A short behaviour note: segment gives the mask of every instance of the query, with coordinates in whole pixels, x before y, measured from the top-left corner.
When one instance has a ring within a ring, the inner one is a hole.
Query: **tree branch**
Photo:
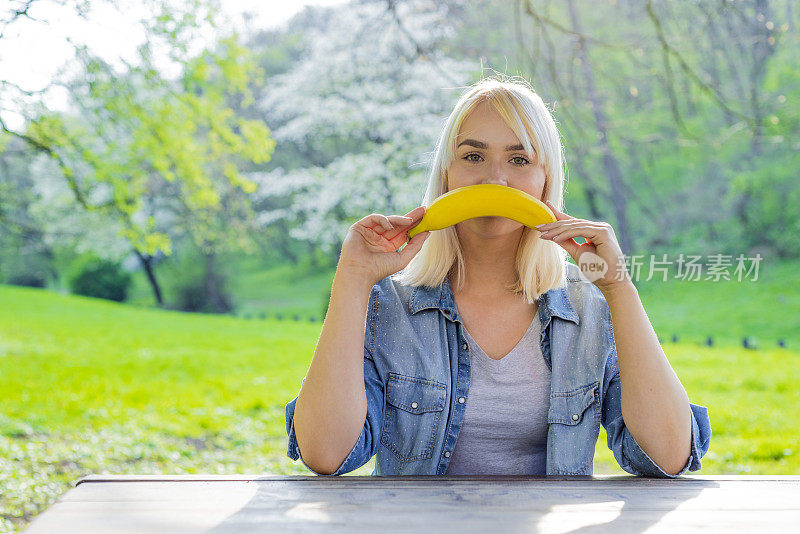
[[[667,42],[661,23],[653,9],[652,0],[648,0],[647,5],[647,10],[648,16],[653,24],[658,38],[666,55],[672,55],[678,62],[685,74],[716,101],[718,105],[727,112],[735,116],[752,124],[753,118],[733,109],[726,103],[724,98],[716,88],[703,81],[699,76],[688,64],[679,52]]]

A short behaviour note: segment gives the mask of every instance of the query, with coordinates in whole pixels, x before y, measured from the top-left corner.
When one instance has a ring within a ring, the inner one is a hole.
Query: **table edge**
[[[315,475],[233,474],[222,475],[216,474],[185,474],[175,475],[163,474],[141,475],[123,475],[91,474],[76,481],[75,486],[87,483],[132,482],[229,482],[284,481],[359,480],[389,480],[426,481],[435,480],[451,482],[466,481],[522,481],[526,480],[543,482],[568,481],[608,481],[644,479],[650,481],[783,481],[800,481],[800,475],[683,475],[675,479],[667,478],[644,477],[632,475],[520,476],[485,475],[479,476],[452,476],[430,475],[400,476],[319,476]]]

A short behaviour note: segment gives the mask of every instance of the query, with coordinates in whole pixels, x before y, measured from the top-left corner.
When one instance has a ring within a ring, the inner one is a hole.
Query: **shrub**
[[[8,280],[8,284],[12,285],[37,288],[42,288],[46,287],[46,279],[44,275],[40,273],[21,273],[10,276]]]
[[[219,313],[227,313],[234,309],[231,301],[231,297],[223,287],[219,287],[216,294],[211,293],[204,278],[191,278],[184,281],[177,289],[177,309],[190,312]]]
[[[70,280],[70,288],[74,294],[111,300],[119,302],[124,301],[127,297],[127,293],[131,283],[131,275],[123,270],[119,264],[107,260],[97,259],[92,259],[80,266]]]

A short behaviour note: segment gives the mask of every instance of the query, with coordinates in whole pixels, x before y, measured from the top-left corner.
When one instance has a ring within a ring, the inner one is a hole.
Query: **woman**
[[[691,403],[659,344],[629,275],[613,230],[609,224],[578,219],[562,212],[564,182],[562,147],[554,120],[540,97],[523,81],[486,78],[467,89],[448,118],[438,144],[423,204],[404,216],[372,214],[351,225],[342,247],[326,319],[308,372],[297,397],[285,406],[289,456],[318,474],[341,474],[357,469],[377,453],[374,475],[511,474],[539,475],[592,474],[592,461],[601,423],[607,430],[609,447],[623,470],[636,475],[670,477],[697,470],[709,444],[711,431],[706,408]],[[517,188],[546,202],[558,220],[533,229],[505,217],[475,217],[445,229],[406,237],[436,197],[457,188],[486,182]],[[566,256],[593,266],[591,281]]]

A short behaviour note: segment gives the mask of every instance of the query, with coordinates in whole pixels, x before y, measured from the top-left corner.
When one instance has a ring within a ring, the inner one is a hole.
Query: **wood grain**
[[[520,532],[562,533],[575,532],[671,532],[698,530],[737,532],[794,532],[800,524],[800,476],[684,476],[678,479],[656,479],[628,476],[562,477],[378,477],[232,476],[228,475],[148,476],[94,476],[86,477],[34,521],[27,532],[131,533],[135,532],[218,533],[241,532]]]

